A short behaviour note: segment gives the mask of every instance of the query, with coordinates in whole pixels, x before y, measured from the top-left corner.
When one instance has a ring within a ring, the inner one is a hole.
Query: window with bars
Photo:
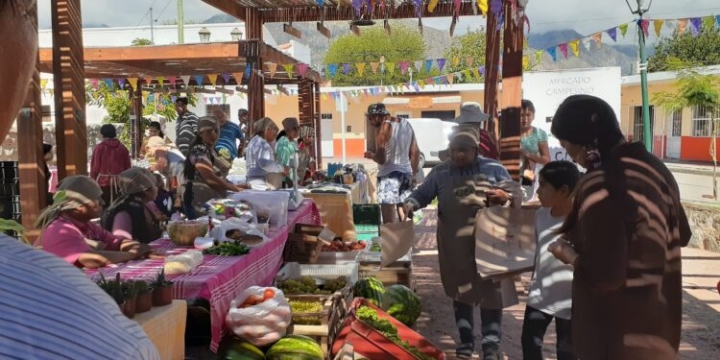
[[[644,142],[644,128],[642,108],[641,106],[634,107],[633,128],[632,139],[633,141]],[[653,135],[654,119],[654,106],[650,105],[649,108],[650,130],[650,134]]]
[[[707,137],[711,136],[712,130],[712,119],[713,115],[717,116],[720,107],[713,108],[708,106],[701,106],[699,105],[692,108],[692,136],[697,137]]]
[[[680,137],[682,133],[682,110],[674,110],[670,115],[672,128],[671,129],[671,136],[674,137]]]

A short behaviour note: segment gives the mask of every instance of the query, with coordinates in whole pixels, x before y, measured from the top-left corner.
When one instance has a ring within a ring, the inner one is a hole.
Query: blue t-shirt
[[[243,140],[243,134],[238,124],[236,124],[229,121],[221,127],[219,137],[215,148],[219,155],[224,157],[228,160],[232,161],[238,156],[236,140]]]

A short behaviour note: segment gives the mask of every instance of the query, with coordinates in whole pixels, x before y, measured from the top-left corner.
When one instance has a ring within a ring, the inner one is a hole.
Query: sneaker
[[[459,345],[456,349],[456,358],[459,359],[471,359],[473,354],[474,348],[474,344],[470,343],[464,343]]]

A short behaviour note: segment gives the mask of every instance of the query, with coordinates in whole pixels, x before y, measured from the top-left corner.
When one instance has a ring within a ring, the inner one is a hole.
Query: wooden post
[[[321,96],[320,83],[316,82],[314,85],[315,89],[314,95],[315,107],[315,114],[314,112],[313,117],[315,132],[314,145],[313,154],[316,160],[318,170],[322,167],[322,159],[321,136],[321,113]]]
[[[142,84],[145,79],[139,78],[137,84],[137,88],[130,91],[130,97],[133,105],[132,107],[135,120],[131,122],[130,136],[131,142],[131,154],[133,158],[138,158],[142,149],[141,150],[141,145],[143,142],[143,126],[142,122],[143,110],[143,102]]]
[[[259,10],[255,8],[245,8],[246,16],[245,23],[248,42],[246,49],[253,50],[250,54],[239,54],[247,59],[247,65],[252,67],[252,71],[249,76],[248,85],[248,104],[249,118],[248,125],[251,130],[254,122],[265,116],[265,99],[264,86],[265,88],[264,78],[258,74],[255,70],[263,71],[263,62],[260,56],[260,47],[263,43],[263,21],[262,16]],[[247,55],[250,55],[249,59]]]
[[[85,116],[85,94],[84,61],[82,33],[81,0],[58,0],[50,2],[51,7],[53,46],[53,66],[57,152],[58,178],[63,178],[70,175],[87,174],[87,132]]]
[[[46,205],[46,197],[48,186],[45,175],[45,164],[43,154],[42,105],[41,100],[39,61],[32,77],[26,98],[17,123],[18,138],[24,140],[18,142],[18,154],[20,177],[20,194],[21,192],[20,204],[22,216],[22,223],[26,230],[25,237],[32,243],[37,239],[40,231],[33,226],[40,212]],[[35,9],[31,11],[32,20],[37,27],[37,5],[34,5]]]
[[[520,177],[520,140],[521,136],[520,115],[522,95],[522,62],[524,37],[523,32],[523,23],[519,18],[516,22],[513,18],[513,9],[510,2],[504,2],[504,8],[505,14],[502,75],[502,113],[500,123],[500,159],[514,180],[519,181]]]
[[[499,60],[501,37],[500,29],[497,25],[498,21],[497,17],[493,11],[489,11],[487,15],[486,38],[485,80],[484,93],[484,111],[491,116],[488,121],[484,125],[486,130],[494,134],[497,141],[498,133],[497,123],[498,95],[498,88],[500,67]]]

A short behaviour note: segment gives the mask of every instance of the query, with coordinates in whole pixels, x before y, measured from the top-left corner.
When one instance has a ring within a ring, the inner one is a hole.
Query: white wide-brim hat
[[[475,102],[466,102],[461,105],[460,111],[460,115],[454,120],[459,124],[477,123],[481,123],[489,119],[489,115],[483,112],[482,108],[479,103]]]

